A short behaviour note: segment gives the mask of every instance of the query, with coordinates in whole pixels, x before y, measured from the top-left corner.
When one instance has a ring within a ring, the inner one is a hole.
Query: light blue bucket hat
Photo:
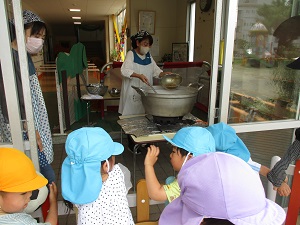
[[[216,147],[216,151],[224,152],[230,154],[234,155],[242,159],[246,162],[248,162],[250,158],[250,153],[248,149],[241,139],[238,137],[234,129],[230,126],[222,122],[215,124],[208,127],[206,129],[211,133],[214,138]]]
[[[101,169],[101,161],[106,161],[110,156],[121,154],[124,150],[123,145],[113,141],[109,134],[104,129],[97,127],[92,128],[81,128],[70,133],[67,138],[65,147],[67,155],[62,165],[61,179],[62,187],[62,195],[64,199],[76,204],[86,204],[95,201],[99,195],[102,186]]]
[[[168,138],[169,137],[164,136],[165,139],[174,146],[181,148],[193,154],[193,156],[196,156],[207,153],[214,152],[216,151],[215,146],[215,141],[213,137],[210,132],[208,132],[205,128],[199,127],[184,127],[179,130],[172,139]]]

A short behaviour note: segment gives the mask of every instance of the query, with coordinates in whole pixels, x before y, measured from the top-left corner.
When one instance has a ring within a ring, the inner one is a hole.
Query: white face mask
[[[151,47],[148,47],[140,46],[140,53],[143,55],[147,54],[149,52],[150,48]]]
[[[182,168],[186,162],[188,158],[188,157],[190,154],[190,152],[187,153],[189,154],[187,154],[183,163],[181,167]]]
[[[42,49],[44,42],[44,40],[40,38],[30,37],[28,37],[27,40],[26,45],[26,49],[28,53],[32,54],[36,54]]]
[[[107,168],[107,173],[111,172],[110,171],[110,165],[108,160],[106,158]]]

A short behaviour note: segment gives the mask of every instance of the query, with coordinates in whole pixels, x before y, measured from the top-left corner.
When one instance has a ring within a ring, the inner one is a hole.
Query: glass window
[[[238,22],[236,30],[232,73],[230,101],[230,108],[228,122],[233,123],[255,122],[290,119],[296,119],[298,105],[300,81],[300,70],[288,68],[288,65],[300,56],[300,20],[292,17],[299,14],[299,0],[295,1],[281,1],[264,0],[249,4],[239,2],[239,12],[237,21],[244,21],[244,23]],[[254,12],[244,17],[243,11],[249,11]],[[253,24],[247,27],[246,24]]]
[[[0,145],[5,144],[12,144],[11,130],[10,127],[8,115],[7,104],[7,100],[5,94],[3,77],[3,73],[2,70],[4,66],[4,63],[2,68],[2,66],[1,59],[0,61],[0,109]],[[12,12],[12,2],[9,0],[4,2],[6,2],[6,10],[8,17],[9,20],[12,20],[13,17]]]

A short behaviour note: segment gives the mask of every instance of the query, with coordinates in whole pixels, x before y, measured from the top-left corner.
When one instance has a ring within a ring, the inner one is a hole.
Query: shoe
[[[141,154],[141,151],[139,147],[137,150],[137,154],[136,152],[137,155]],[[133,154],[134,154],[133,150],[129,147],[127,149]]]

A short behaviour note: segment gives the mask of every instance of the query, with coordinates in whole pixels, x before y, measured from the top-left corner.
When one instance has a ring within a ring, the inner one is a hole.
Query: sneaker
[[[137,150],[137,154],[136,152],[137,155],[141,154],[141,151],[139,147]],[[134,154],[133,150],[129,147],[127,149],[133,154]]]

